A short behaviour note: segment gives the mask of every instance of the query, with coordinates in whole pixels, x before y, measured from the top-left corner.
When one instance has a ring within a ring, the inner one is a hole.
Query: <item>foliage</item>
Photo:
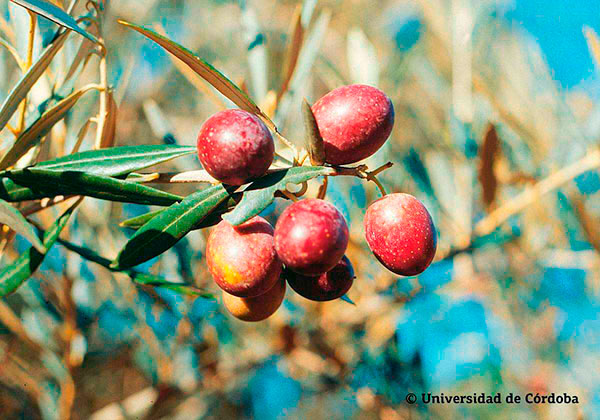
[[[596,144],[600,129],[595,76],[567,92],[556,83],[539,47],[528,33],[513,28],[500,2],[384,1],[375,9],[369,1],[237,2],[81,1],[11,0],[0,5],[0,182],[0,296],[0,354],[5,362],[0,373],[0,414],[4,418],[116,418],[120,416],[159,418],[248,416],[273,419],[287,413],[297,417],[336,418],[369,415],[385,418],[432,417],[535,418],[539,405],[408,405],[405,393],[566,393],[580,397],[577,406],[544,406],[548,416],[593,417],[599,410],[598,351],[598,218],[600,152]],[[347,300],[316,304],[288,292],[282,310],[261,325],[244,325],[224,315],[203,260],[207,229],[222,218],[238,225],[259,213],[273,222],[293,196],[325,194],[347,218],[352,241],[348,251],[358,276]],[[322,145],[308,104],[340,84],[374,83],[390,94],[396,109],[396,127],[386,145],[363,165],[338,168],[323,165]],[[361,224],[367,204],[380,195],[375,185],[416,195],[428,206],[439,229],[438,256],[430,269],[417,277],[399,278],[379,266],[366,247]],[[224,187],[200,169],[193,144],[200,124],[215,111],[236,106],[260,116],[277,139],[277,161],[268,175],[239,188]],[[584,33],[593,55],[598,55],[597,24],[589,21]]]

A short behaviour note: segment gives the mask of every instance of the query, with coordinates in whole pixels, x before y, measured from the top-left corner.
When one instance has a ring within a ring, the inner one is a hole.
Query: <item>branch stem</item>
[[[554,190],[583,173],[600,167],[600,149],[595,149],[589,153],[583,158],[559,170],[551,175],[528,188],[493,211],[475,226],[474,233],[478,236],[483,236],[492,232],[513,215],[522,211],[530,205],[537,201],[541,196]]]
[[[33,57],[33,53],[37,18],[35,13],[29,11],[30,20],[27,55],[25,65],[25,71],[28,71],[32,65]],[[19,122],[16,131],[20,134],[24,130],[25,126],[25,120],[27,108],[28,100],[26,95],[21,104]]]

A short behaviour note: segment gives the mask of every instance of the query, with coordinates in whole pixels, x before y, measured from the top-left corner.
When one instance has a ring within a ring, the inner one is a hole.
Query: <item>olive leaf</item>
[[[265,113],[237,86],[230,80],[211,65],[198,57],[181,45],[151,30],[123,20],[118,20],[119,23],[136,31],[155,42],[183,62],[239,107],[258,116],[272,129],[276,131],[275,125]]]
[[[14,262],[0,271],[0,298],[12,293],[19,287],[35,272],[42,262],[47,252],[40,252],[35,247],[31,247]],[[65,211],[43,235],[42,243],[44,248],[48,251],[53,246],[63,228],[64,228],[73,212],[81,200],[79,200]]]
[[[69,32],[63,32],[57,36],[52,43],[44,52],[36,62],[21,78],[8,95],[0,108],[0,131],[4,128],[22,101],[47,68],[52,60],[64,44]]]
[[[302,23],[302,15],[303,7],[302,5],[298,5],[294,13],[292,20],[290,34],[291,32],[291,37],[283,68],[282,77],[283,81],[278,93],[278,100],[286,92],[295,69],[302,46],[304,38],[304,27]]]
[[[306,140],[306,144],[311,164],[315,166],[319,166],[325,164],[325,154],[324,145],[315,117],[309,104],[304,98],[302,106],[302,109]]]
[[[165,288],[172,290],[178,293],[188,295],[214,299],[214,294],[187,284],[171,282],[161,277],[139,272],[140,271],[130,269],[121,271],[128,275],[134,282],[142,285]],[[121,272],[112,268],[110,260],[99,255],[91,249],[76,245],[59,238],[58,242],[69,250],[76,253],[85,259],[100,265],[114,272]]]
[[[214,209],[211,212],[208,216],[193,227],[193,230],[203,229],[214,225],[218,223],[222,220],[222,215],[230,211],[240,200],[243,194],[239,193],[233,193],[228,200],[226,200],[220,204]],[[134,229],[139,229],[146,223],[160,213],[166,211],[166,209],[160,209],[153,211],[126,220],[120,223],[119,226]]]
[[[206,218],[218,205],[229,197],[231,192],[221,184],[195,192],[188,196],[182,201],[169,207],[145,223],[130,239],[110,267],[120,270],[132,267],[155,257],[172,247],[196,225]]]
[[[479,151],[480,160],[479,164],[478,179],[482,187],[484,204],[489,208],[494,202],[498,185],[498,181],[495,174],[494,167],[498,155],[501,151],[498,135],[494,125],[490,124],[487,129],[484,138],[483,143]]]
[[[79,26],[76,20],[60,8],[52,4],[42,0],[10,0],[13,2],[33,12],[50,20],[59,25],[74,31],[80,34],[94,43],[98,43],[98,40],[92,35]]]
[[[126,146],[80,152],[37,164],[33,167],[56,171],[79,171],[97,175],[112,176],[120,176],[183,156],[197,152],[196,148],[191,146],[163,145],[138,145],[136,146]]]
[[[0,187],[0,198],[9,201],[18,201],[29,200],[60,195],[80,195],[114,201],[141,204],[168,206],[183,199],[182,197],[136,183],[84,172],[70,171],[56,171],[44,168],[29,168],[4,172],[0,176],[8,178],[9,182],[3,181]]]
[[[5,169],[13,165],[33,147],[38,143],[40,139],[48,133],[57,122],[64,118],[67,113],[76,103],[83,94],[93,88],[89,87],[77,91],[68,96],[57,103],[51,108],[45,112],[26,130],[17,138],[14,145],[7,152],[0,162],[0,169]]]
[[[46,249],[38,237],[36,230],[18,210],[3,200],[0,200],[0,223],[5,225],[12,229],[17,233],[23,236],[41,253],[46,252]]]
[[[99,149],[109,148],[113,146],[115,138],[116,130],[116,124],[118,108],[114,96],[113,91],[109,90],[107,93],[107,113],[105,117],[104,122],[99,137]]]
[[[243,196],[239,204],[231,212],[224,215],[223,219],[236,226],[241,224],[260,213],[274,201],[275,193],[285,189],[287,184],[300,184],[316,177],[323,175],[331,175],[336,171],[332,168],[319,166],[312,167],[304,166],[298,166],[277,171],[256,180],[244,191]]]

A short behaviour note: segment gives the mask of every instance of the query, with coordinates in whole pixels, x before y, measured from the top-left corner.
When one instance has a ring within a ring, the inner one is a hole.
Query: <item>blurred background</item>
[[[109,3],[102,22],[108,53],[108,77],[118,105],[115,145],[175,143],[192,146],[203,120],[231,103],[176,62],[159,47],[115,22],[122,19],[158,29],[205,59],[250,93],[286,136],[301,145],[303,134],[300,106],[303,97],[312,102],[342,84],[365,83],[378,86],[392,98],[397,116],[393,134],[383,148],[366,162],[373,168],[390,160],[396,164],[380,177],[388,191],[409,192],[424,201],[440,231],[437,261],[419,277],[400,278],[385,270],[369,252],[361,221],[369,202],[380,195],[375,187],[344,176],[331,179],[327,196],[346,216],[352,233],[348,253],[358,276],[346,302],[313,303],[288,290],[282,309],[264,323],[246,324],[229,317],[218,300],[184,297],[168,290],[140,288],[128,278],[87,262],[57,244],[33,278],[0,305],[0,418],[84,419],[153,418],[325,418],[390,419],[447,418],[591,419],[600,417],[600,324],[598,317],[600,286],[600,160],[597,144],[600,134],[599,0],[364,0],[246,1],[120,0]],[[120,221],[152,210],[145,206],[116,204],[87,198],[62,236],[112,259],[132,232],[118,226]],[[161,257],[142,265],[141,269],[177,281],[185,281],[217,293],[204,264],[205,231],[194,231]],[[407,405],[406,393],[489,393],[577,395],[580,404]],[[41,146],[40,156],[57,156],[72,148],[85,121],[96,111],[97,93],[83,97],[64,122],[55,127]],[[65,76],[83,38],[73,35],[31,93],[32,106],[40,104]],[[26,50],[28,14],[6,0],[0,4],[0,33],[22,53]],[[0,97],[4,99],[21,74],[7,50],[0,48]],[[301,31],[303,42],[287,91],[279,96],[294,31]],[[0,264],[4,265],[29,246],[18,235],[12,242],[4,241]],[[77,86],[97,80],[99,59],[93,55],[74,80]],[[198,170],[197,157],[190,156],[162,166],[161,171]],[[57,26],[40,18],[34,59]],[[264,214],[273,222],[289,202],[279,199]],[[60,212],[52,207],[33,218],[43,224],[54,219]],[[168,187],[181,195],[193,192],[194,184]],[[0,133],[2,147],[13,142],[9,132]],[[93,147],[92,131],[84,139],[82,150]],[[86,12],[83,0],[75,8],[75,17]]]

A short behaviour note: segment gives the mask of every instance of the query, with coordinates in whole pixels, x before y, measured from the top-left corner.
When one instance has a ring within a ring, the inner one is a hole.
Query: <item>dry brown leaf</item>
[[[499,153],[501,151],[499,139],[494,125],[490,124],[487,129],[484,138],[483,143],[479,151],[480,160],[479,164],[478,179],[482,187],[483,195],[483,201],[488,209],[492,206],[495,200],[498,183],[494,169],[495,163]]]
[[[118,109],[117,105],[114,99],[113,91],[110,89],[107,93],[107,114],[104,119],[104,123],[100,137],[100,148],[108,148],[114,146],[115,137],[116,129],[116,124]]]
[[[293,17],[291,27],[291,38],[288,50],[287,51],[283,69],[282,78],[283,80],[282,85],[277,95],[277,99],[279,100],[287,90],[291,79],[295,69],[303,42],[304,36],[304,29],[302,25],[302,6],[300,3],[296,9]]]
[[[574,212],[581,225],[584,234],[589,243],[593,246],[596,251],[600,253],[600,230],[598,220],[592,217],[586,209],[584,200],[579,196],[575,196],[574,193],[571,197],[571,201],[573,205]]]

